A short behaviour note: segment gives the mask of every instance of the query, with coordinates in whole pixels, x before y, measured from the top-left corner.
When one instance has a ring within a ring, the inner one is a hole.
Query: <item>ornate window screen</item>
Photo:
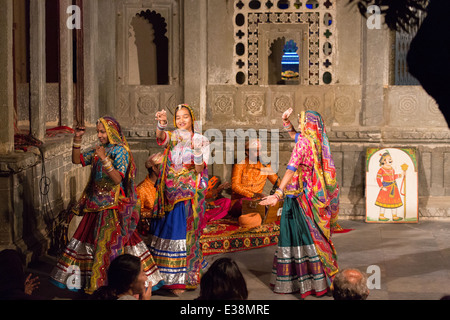
[[[419,26],[414,27],[410,27],[407,31],[402,30],[395,32],[395,81],[394,85],[420,85],[419,81],[412,76],[408,71],[407,62],[407,54],[409,50],[411,41],[415,36],[421,24],[425,18],[426,14],[420,10],[419,14],[420,18],[420,22]]]
[[[264,69],[261,64],[267,57],[261,55],[268,55],[271,43],[265,39],[261,39],[261,25],[268,26],[275,31],[279,25],[292,26],[292,38],[298,37],[293,26],[301,24],[307,27],[302,44],[307,45],[307,50],[302,50],[299,43],[300,65],[306,65],[307,67],[302,76],[302,84],[309,85],[334,84],[334,69],[336,53],[336,19],[336,0],[286,0],[282,1],[270,0],[235,0],[234,13],[234,34],[235,44],[233,69],[236,76],[236,84],[245,85],[266,85],[267,75],[263,75]]]

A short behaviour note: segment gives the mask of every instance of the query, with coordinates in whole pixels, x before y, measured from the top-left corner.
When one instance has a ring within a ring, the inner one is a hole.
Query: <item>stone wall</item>
[[[55,241],[53,233],[57,227],[66,222],[62,213],[74,203],[80,196],[89,179],[89,168],[83,168],[79,165],[73,165],[71,161],[72,143],[72,136],[47,138],[45,145],[41,148],[44,159],[38,148],[32,147],[26,152],[17,152],[13,154],[0,156],[0,187],[1,191],[0,228],[0,249],[9,248],[18,249],[26,255],[27,259],[31,259],[33,255],[39,255],[46,252],[53,246]],[[83,149],[91,146],[96,139],[96,135],[91,133],[86,136],[83,142]]]

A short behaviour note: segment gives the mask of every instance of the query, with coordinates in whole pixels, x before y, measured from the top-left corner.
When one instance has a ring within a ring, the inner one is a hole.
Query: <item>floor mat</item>
[[[279,221],[277,221],[259,226],[251,229],[243,227],[240,227],[237,219],[229,219],[228,218],[209,222],[203,231],[200,241],[203,253],[204,256],[208,255],[231,252],[253,249],[274,245],[278,243],[278,237],[280,232]]]

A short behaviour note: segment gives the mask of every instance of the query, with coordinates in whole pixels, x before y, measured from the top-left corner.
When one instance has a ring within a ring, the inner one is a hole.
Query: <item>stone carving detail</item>
[[[251,74],[249,77],[249,83],[250,85],[254,85],[258,84],[258,79],[257,74]]]
[[[353,122],[355,118],[355,112],[351,97],[345,96],[341,96],[337,98],[336,99],[334,105],[335,114],[335,118],[338,123],[343,124],[348,124]]]
[[[436,115],[440,115],[442,114],[439,108],[439,107],[435,101],[435,100],[430,98],[429,100],[428,98],[428,110],[431,114]]]
[[[119,107],[118,114],[118,120],[127,121],[126,119],[129,119],[130,113],[128,99],[129,101],[129,95],[126,93],[121,93],[119,99],[120,109]]]
[[[158,99],[153,95],[145,95],[140,97],[139,98],[137,104],[138,111],[143,115],[148,116],[149,116],[155,112],[156,112],[158,105],[157,101]]]
[[[177,95],[174,93],[165,93],[167,94],[163,94],[164,98],[164,101],[159,109],[165,108],[166,109],[174,109],[177,105]]]
[[[259,95],[248,95],[246,99],[245,106],[245,110],[246,110],[248,114],[255,116],[262,115],[263,113],[264,103],[264,99]]]
[[[342,114],[346,114],[351,113],[352,109],[352,103],[351,99],[347,96],[342,96],[335,99],[335,109],[336,113]]]
[[[304,104],[305,110],[319,111],[320,109],[320,101],[318,97],[314,96],[308,96],[305,100]]]
[[[398,107],[398,111],[400,115],[404,115],[409,116],[417,111],[417,101],[416,97],[410,96],[403,96],[400,100]]]
[[[215,101],[214,103],[215,109],[214,107],[214,112],[220,114],[229,114],[233,112],[234,103],[233,101],[233,97],[228,95],[223,95],[217,96]]]
[[[291,98],[287,95],[283,95],[275,98],[274,104],[274,108],[277,112],[282,113],[288,109],[288,108],[293,107],[293,102]]]

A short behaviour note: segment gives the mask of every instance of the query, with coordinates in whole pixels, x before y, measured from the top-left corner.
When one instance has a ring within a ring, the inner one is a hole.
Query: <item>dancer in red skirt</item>
[[[92,165],[90,179],[79,201],[72,212],[83,217],[74,235],[63,252],[51,274],[51,281],[60,287],[76,290],[84,290],[90,294],[100,287],[106,285],[107,271],[111,261],[119,255],[126,253],[138,256],[141,260],[148,279],[147,286],[152,285],[154,291],[162,285],[162,278],[152,256],[146,246],[137,233],[136,227],[139,221],[140,209],[140,201],[136,193],[134,182],[136,167],[128,144],[122,133],[119,123],[111,117],[103,117],[97,121],[97,135],[101,145],[87,152],[80,154],[81,142],[85,128],[76,128],[72,154],[72,163],[85,166]]]

